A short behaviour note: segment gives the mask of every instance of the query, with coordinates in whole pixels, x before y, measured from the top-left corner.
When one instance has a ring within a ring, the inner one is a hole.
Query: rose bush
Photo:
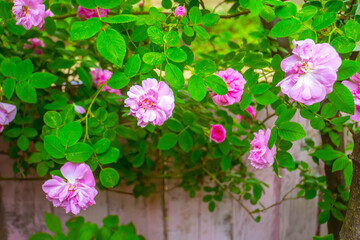
[[[360,16],[355,1],[306,1],[300,8],[293,3],[277,0],[230,0],[223,3],[229,6],[227,13],[219,14],[216,9],[208,9],[205,1],[163,0],[161,8],[152,7],[135,0],[60,0],[48,1],[0,0],[1,35],[0,58],[1,65],[0,122],[3,140],[11,145],[9,155],[15,159],[14,172],[27,176],[34,169],[44,180],[43,188],[49,201],[76,214],[96,202],[97,191],[115,188],[122,182],[133,184],[135,197],[148,195],[155,191],[154,177],[170,178],[174,176],[183,179],[179,185],[192,196],[202,189],[207,193],[203,198],[212,212],[226,191],[235,198],[254,220],[261,221],[260,213],[268,209],[259,203],[267,184],[257,179],[247,168],[251,165],[258,169],[271,167],[280,178],[279,167],[290,171],[299,170],[302,180],[297,186],[297,198],[311,199],[321,195],[319,223],[333,222],[342,227],[341,239],[360,239],[355,226],[360,226],[356,204],[359,199],[360,134],[357,124],[359,112],[358,73],[360,69],[357,49],[360,39]],[[294,142],[303,140],[315,163],[324,162],[327,177],[312,175],[307,163],[293,158],[289,152]],[[316,146],[299,123],[291,121],[296,113],[309,120],[312,128],[318,130],[324,143]],[[344,132],[354,135],[354,144],[347,146],[350,158],[345,154]],[[332,228],[330,223],[328,239],[339,239],[339,228]],[[202,186],[200,182],[203,177],[209,177],[216,185]],[[253,210],[246,208],[241,201],[248,201],[255,206]],[[270,119],[274,120],[273,128],[267,129],[265,123]],[[247,18],[257,27],[248,29]],[[263,118],[255,117],[258,111],[267,115]],[[70,166],[75,169],[72,176],[66,169]],[[218,32],[226,25],[231,31]],[[97,236],[97,230],[91,229],[92,236]],[[50,230],[53,221],[46,220]],[[348,202],[348,214],[344,217]]]

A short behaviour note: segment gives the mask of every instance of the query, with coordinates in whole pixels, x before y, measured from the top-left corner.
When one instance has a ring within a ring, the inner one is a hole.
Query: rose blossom
[[[182,6],[178,6],[175,10],[175,16],[177,17],[179,16],[184,17],[186,13],[186,9]]]
[[[218,72],[218,76],[220,77],[224,80],[228,88],[228,93],[225,95],[218,95],[214,93],[211,93],[211,96],[215,104],[225,106],[231,105],[240,101],[243,93],[244,86],[246,82],[241,73],[232,69],[233,68],[228,68],[227,70]]]
[[[109,79],[110,79],[113,73],[112,72],[108,70],[103,70],[97,68],[89,72],[91,74],[93,79],[93,83],[97,88],[104,83]],[[120,90],[116,89],[113,89],[106,85],[107,86],[103,87],[102,91],[107,91],[107,92],[115,94],[121,96],[121,94]]]
[[[79,5],[77,12],[77,16],[80,17],[82,16],[87,19],[94,18],[94,17],[98,18],[100,13],[101,18],[104,17],[106,17],[108,12],[111,10],[107,9],[98,8],[99,12],[99,15],[96,8],[94,9],[87,9],[80,6]]]
[[[86,113],[86,110],[84,109],[85,108],[79,105],[75,105],[77,104],[73,103],[74,107],[74,109],[77,113],[82,114]]]
[[[271,133],[271,129],[267,129],[265,133],[264,131],[260,129],[258,133],[254,133],[255,137],[251,142],[252,148],[250,152],[249,159],[251,161],[251,165],[256,168],[258,169],[269,168],[274,162],[274,156],[276,153],[276,146],[274,145],[271,150],[267,147],[268,143]]]
[[[293,51],[293,55],[284,59],[281,63],[281,67],[285,74],[285,78],[276,85],[280,86],[283,93],[288,95],[290,99],[308,105],[323,101],[328,93],[332,92],[334,84],[337,78],[337,71],[340,66],[342,61],[339,55],[333,47],[327,43],[315,44],[313,40],[309,39],[301,41],[293,41],[294,48]]]
[[[173,92],[170,88],[166,83],[162,81],[159,82],[155,79],[149,78],[141,82],[143,86],[136,85],[132,86],[127,93],[128,97],[125,101],[126,107],[130,107],[129,115],[135,116],[138,120],[138,126],[145,127],[149,123],[160,126],[170,117],[175,106],[174,101],[174,96]]]
[[[29,30],[34,26],[38,28],[38,29],[41,28],[45,17],[45,5],[44,5],[42,0],[14,0],[14,5],[11,11],[15,14],[17,22],[15,23],[18,25],[22,25],[25,29]]]
[[[354,98],[355,106],[355,111],[354,115],[351,115],[350,119],[354,120],[355,121],[360,121],[360,76],[357,72],[356,74],[349,78],[354,81],[353,82],[347,81],[346,80],[341,82],[351,91],[351,92]]]
[[[26,44],[24,45],[24,49],[34,49],[34,53],[38,55],[39,55],[43,54],[43,50],[42,50],[37,47],[45,48],[45,44],[38,38],[30,38],[32,39],[28,39],[28,42],[32,43],[30,44]]]
[[[255,110],[252,106],[248,106],[246,110],[252,117],[252,118],[254,121],[256,116],[256,112]],[[246,120],[250,123],[249,119],[245,119],[247,118],[240,115],[238,115],[238,118],[241,120]]]
[[[95,180],[92,172],[90,168],[87,164],[83,163],[77,163],[67,162],[62,166],[60,170],[62,174],[66,179],[56,176],[52,176],[52,179],[46,181],[42,186],[43,191],[46,193],[46,198],[53,203],[54,207],[61,207],[65,209],[67,213],[71,212],[74,214],[78,214],[81,209],[86,210],[87,207],[95,204],[96,203],[94,199],[98,192],[95,188]]]
[[[212,140],[216,142],[216,143],[220,143],[224,141],[226,136],[226,132],[225,128],[221,125],[215,125],[211,124],[210,133],[210,143]]]
[[[15,105],[3,103],[0,103],[0,132],[2,132],[4,128],[5,125],[9,125],[14,119],[16,115],[17,111],[17,109]]]

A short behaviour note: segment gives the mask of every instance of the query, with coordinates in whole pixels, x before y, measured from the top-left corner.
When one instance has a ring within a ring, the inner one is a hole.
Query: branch
[[[205,8],[206,10],[204,2],[202,1],[204,0],[200,0],[200,4],[204,10]]]

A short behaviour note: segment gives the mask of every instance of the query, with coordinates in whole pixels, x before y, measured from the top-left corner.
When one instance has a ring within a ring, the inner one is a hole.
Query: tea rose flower
[[[252,150],[250,150],[249,160],[251,161],[251,165],[256,168],[258,169],[269,168],[274,162],[274,157],[276,153],[276,146],[274,145],[271,150],[267,147],[268,143],[271,133],[271,129],[267,129],[265,133],[264,131],[260,129],[258,133],[254,133],[255,137],[251,142]]]
[[[283,93],[289,96],[290,99],[306,105],[311,105],[325,99],[326,95],[333,91],[333,86],[337,78],[337,72],[342,62],[342,61],[339,55],[333,47],[327,43],[315,44],[313,40],[309,39],[301,41],[293,41],[294,48],[293,51],[293,55],[284,59],[281,63],[281,67],[285,74],[285,78],[276,85],[280,86]]]
[[[221,125],[215,125],[211,124],[210,133],[210,142],[213,141],[217,142],[215,143],[220,143],[224,141],[226,137],[226,132],[225,128]]]
[[[256,112],[255,110],[252,106],[248,106],[246,110],[252,117],[252,118],[254,121],[256,116]],[[246,120],[250,123],[249,119],[245,119],[247,118],[240,115],[238,115],[238,118],[241,120]]]
[[[43,54],[43,50],[39,49],[39,47],[44,48],[45,48],[45,44],[38,38],[30,38],[32,39],[28,39],[28,42],[32,43],[30,44],[26,44],[24,45],[24,49],[34,49],[34,53],[38,55],[39,55]]]
[[[175,106],[174,99],[174,95],[172,90],[166,83],[162,81],[159,82],[155,79],[149,78],[141,82],[143,86],[136,85],[132,86],[127,93],[128,97],[125,101],[126,107],[130,107],[129,115],[135,116],[138,120],[138,126],[145,127],[149,123],[160,126],[170,117]]]
[[[218,76],[220,77],[224,80],[228,88],[228,93],[225,95],[218,95],[214,93],[211,93],[211,96],[215,104],[225,106],[231,105],[240,101],[243,93],[244,86],[246,82],[241,73],[232,69],[233,68],[228,68],[227,70],[218,72]]]
[[[186,13],[186,9],[182,6],[178,6],[175,10],[175,16],[177,17],[179,16],[184,17]]]
[[[93,69],[95,70],[90,71],[90,75],[91,74],[93,79],[93,83],[97,88],[104,83],[109,79],[110,79],[113,73],[111,71],[107,70],[97,69]],[[117,89],[113,89],[109,87],[107,85],[101,90],[103,91],[107,91],[107,92],[115,94],[121,96],[121,91]]]
[[[86,210],[88,206],[96,204],[94,199],[98,192],[95,188],[95,180],[92,172],[90,168],[87,164],[83,163],[77,163],[67,162],[62,166],[60,170],[62,174],[66,179],[56,176],[52,176],[52,179],[46,181],[42,186],[43,191],[46,193],[46,198],[53,203],[54,207],[61,207],[65,209],[66,213],[72,212],[74,214],[78,214],[81,209]]]
[[[0,131],[1,133],[4,129],[4,125],[9,125],[14,119],[16,115],[17,111],[17,109],[15,105],[3,103],[0,103]]]
[[[15,14],[17,22],[15,23],[18,25],[22,25],[25,29],[29,30],[34,26],[38,28],[38,29],[42,27],[42,22],[44,21],[45,15],[45,5],[44,5],[42,0],[14,0],[14,5],[11,11]]]
[[[357,72],[356,74],[349,78],[354,81],[353,82],[349,81],[342,81],[342,82],[351,92],[354,98],[355,104],[355,111],[354,115],[351,115],[350,118],[351,119],[355,121],[360,121],[360,76]]]
[[[94,9],[87,9],[80,6],[79,5],[77,12],[77,16],[80,17],[82,16],[87,19],[94,18],[94,17],[98,18],[100,13],[101,18],[104,17],[106,17],[108,12],[111,10],[107,9],[98,8],[99,12],[99,15],[96,8]]]

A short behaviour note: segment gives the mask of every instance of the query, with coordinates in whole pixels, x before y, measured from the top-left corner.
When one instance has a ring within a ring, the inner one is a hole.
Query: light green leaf
[[[119,67],[122,67],[123,60],[125,56],[126,50],[126,44],[124,38],[115,30],[111,29],[107,29],[103,31],[102,31],[99,35],[96,42],[99,53],[106,59],[112,63]]]

